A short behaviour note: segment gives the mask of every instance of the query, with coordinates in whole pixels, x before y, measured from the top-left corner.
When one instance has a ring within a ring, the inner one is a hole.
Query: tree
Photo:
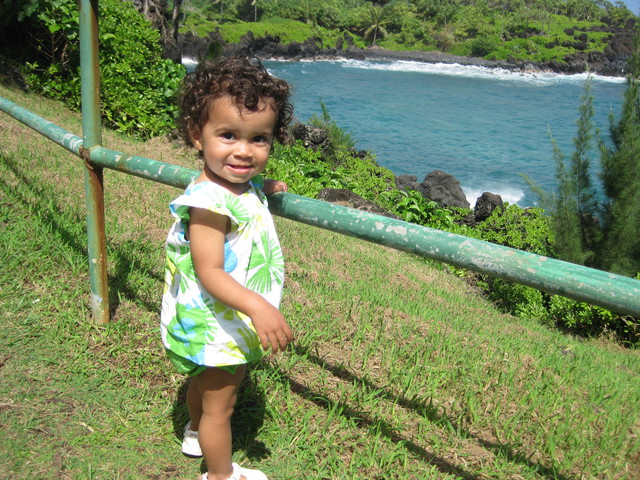
[[[364,16],[362,20],[363,30],[365,38],[373,36],[372,45],[376,45],[376,43],[378,36],[383,37],[387,35],[387,32],[384,27],[388,22],[386,18],[386,13],[382,7],[371,4],[369,8],[364,11]]]
[[[173,97],[178,86],[185,73],[184,67],[162,57],[159,34],[135,7],[132,3],[119,0],[100,0],[99,7],[100,22],[99,41],[101,112],[104,125],[124,133],[144,138],[160,135],[174,127],[176,107]],[[81,103],[80,66],[80,51],[78,29],[79,20],[77,0],[40,0],[39,9],[18,25],[27,32],[23,35],[39,41],[28,46],[22,57],[27,87],[33,92],[61,101],[73,108],[79,108]]]
[[[223,8],[224,4],[223,0],[213,0],[212,3],[213,4],[221,3],[220,4],[220,17],[222,21],[223,13]]]
[[[601,172],[600,177],[605,200],[598,203],[591,181],[589,153],[593,136],[593,106],[588,83],[581,101],[577,135],[574,140],[575,151],[572,156],[570,170],[565,166],[563,157],[554,141],[558,194],[551,196],[529,181],[544,207],[551,213],[553,230],[556,238],[556,252],[558,257],[564,260],[584,264],[623,275],[634,276],[640,272],[640,168],[640,34],[635,34],[632,55],[628,63],[627,87],[620,118],[617,122],[611,117],[611,146],[599,137]]]
[[[640,196],[640,34],[636,34],[633,43],[632,55],[628,63],[627,85],[620,119],[616,122],[611,118],[611,132],[612,146],[601,145],[602,182],[607,199],[603,215],[604,229],[604,239],[601,254],[601,266],[612,271],[628,275],[634,275],[640,271]]]
[[[594,220],[599,216],[599,209],[595,190],[592,184],[591,177],[590,154],[593,148],[593,123],[592,119],[594,114],[593,105],[593,98],[590,92],[591,84],[586,82],[585,92],[581,98],[581,104],[579,108],[578,132],[574,142],[575,150],[571,158],[571,174],[574,187],[577,212],[580,226],[582,244],[585,252],[593,252],[599,239],[598,235],[594,230]],[[597,128],[594,135],[599,136]]]
[[[565,157],[552,136],[554,155],[556,167],[557,191],[552,195],[545,192],[531,181],[526,179],[540,199],[542,205],[551,215],[551,227],[554,233],[556,255],[563,260],[575,263],[589,264],[593,258],[599,237],[597,225],[594,221],[597,217],[598,206],[595,197],[595,191],[591,183],[589,155],[592,149],[593,127],[592,117],[594,113],[592,104],[593,98],[590,93],[590,84],[587,80],[584,94],[581,98],[580,115],[577,123],[578,131],[574,141],[575,150],[571,157],[570,166],[565,165]]]
[[[180,11],[182,6],[183,0],[174,0],[173,5],[171,17],[171,24],[170,28],[171,36],[175,42],[176,40],[177,42],[179,23]]]
[[[453,21],[460,8],[461,4],[461,0],[418,0],[416,4],[418,11],[427,19],[433,19],[440,25],[445,25]]]

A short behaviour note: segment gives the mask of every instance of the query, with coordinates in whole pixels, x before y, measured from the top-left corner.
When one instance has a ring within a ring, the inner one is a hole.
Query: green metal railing
[[[640,281],[630,278],[450,233],[288,193],[280,193],[269,196],[270,210],[276,215],[387,246],[536,288],[607,308],[625,314],[640,316]],[[97,146],[88,151],[88,161],[93,165],[111,169],[180,188],[185,188],[199,172],[158,161]],[[0,96],[0,109],[79,156],[84,152],[82,139]],[[90,268],[95,265],[90,253]]]
[[[640,281],[630,278],[454,234],[287,193],[280,193],[269,196],[270,210],[276,215],[412,253],[603,307],[624,314],[640,317]],[[101,147],[99,96],[97,61],[97,0],[80,0],[80,11],[83,138],[78,137],[0,96],[0,109],[85,160],[85,186],[86,192],[89,264],[92,298],[92,311],[95,321],[103,323],[109,320],[102,168],[108,168],[184,189],[199,172],[174,165]]]

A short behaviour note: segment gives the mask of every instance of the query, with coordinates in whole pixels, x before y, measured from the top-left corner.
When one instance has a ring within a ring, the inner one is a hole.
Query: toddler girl
[[[283,257],[264,193],[286,191],[286,183],[271,181],[261,182],[258,175],[264,171],[274,140],[284,141],[292,113],[289,87],[286,82],[271,76],[261,64],[242,58],[233,58],[214,64],[203,64],[185,77],[179,102],[180,110],[179,126],[184,139],[201,152],[204,162],[203,170],[194,182],[169,206],[176,219],[168,235],[166,246],[165,292],[162,300],[161,331],[164,347],[177,370],[192,377],[186,394],[190,420],[185,429],[182,451],[189,456],[203,456],[208,471],[201,480],[250,480],[267,478],[262,472],[239,467],[233,463],[230,420],[247,364],[256,361],[269,349],[274,353],[284,350],[292,338],[291,330],[278,310],[284,278]]]

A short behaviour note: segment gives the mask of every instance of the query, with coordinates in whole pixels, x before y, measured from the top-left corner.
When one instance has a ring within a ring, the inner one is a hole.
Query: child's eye
[[[225,132],[220,136],[226,140],[232,140],[234,137],[233,133],[229,132]]]
[[[268,137],[260,135],[255,137],[254,138],[254,142],[259,143],[269,143],[269,141]]]

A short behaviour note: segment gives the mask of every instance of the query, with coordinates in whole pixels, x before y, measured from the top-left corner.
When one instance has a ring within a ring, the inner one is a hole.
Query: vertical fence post
[[[88,150],[101,144],[99,64],[98,59],[98,0],[80,0],[79,7],[80,35],[82,113],[83,135],[83,155],[85,166],[85,188],[87,216],[88,250],[92,311],[93,319],[98,323],[107,323],[109,318],[108,280],[107,275],[105,229],[103,178],[103,168],[91,163]]]

